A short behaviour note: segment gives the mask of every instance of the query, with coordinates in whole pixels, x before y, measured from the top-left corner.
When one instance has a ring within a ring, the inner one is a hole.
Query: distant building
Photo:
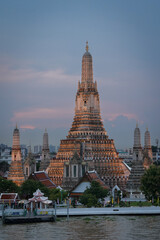
[[[160,164],[160,148],[157,146],[152,146],[152,152],[153,158],[153,162],[156,163]]]
[[[54,153],[57,152],[56,146],[50,145],[49,144],[49,149],[50,153]]]
[[[124,150],[121,149],[117,150],[117,151],[119,155],[120,160],[121,159],[123,159],[124,162],[127,163],[128,166],[131,166],[132,165],[133,157],[133,151],[130,149]]]
[[[2,161],[9,163],[7,164],[11,164],[12,156],[11,157],[12,148],[7,146],[8,145],[1,144],[0,147],[0,162],[4,162]]]
[[[47,131],[45,128],[45,132],[43,136],[43,142],[42,153],[42,157],[40,165],[40,169],[39,169],[40,171],[44,170],[45,171],[49,165],[50,163],[50,154],[49,150],[48,135]]]
[[[22,144],[24,145],[19,146],[21,147],[21,155],[23,162],[24,160],[27,156],[27,152],[28,153],[26,145]]]
[[[34,152],[35,154],[42,153],[42,146],[41,145],[37,145],[35,146],[34,147]]]

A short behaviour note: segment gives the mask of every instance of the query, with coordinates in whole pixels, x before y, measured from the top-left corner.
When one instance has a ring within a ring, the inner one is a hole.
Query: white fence
[[[7,216],[23,216],[27,213],[26,210],[22,209],[5,209],[4,211],[4,215]]]

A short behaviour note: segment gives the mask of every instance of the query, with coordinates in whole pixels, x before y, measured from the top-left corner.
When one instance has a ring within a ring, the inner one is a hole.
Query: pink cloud
[[[29,125],[21,125],[20,128],[23,129],[31,129],[32,130],[36,128],[35,126]]]
[[[73,112],[72,113],[72,109],[66,108],[33,108],[34,109],[29,109],[25,111],[23,111],[15,112],[13,118],[10,120],[13,122],[22,122],[27,120],[27,121],[35,119],[39,120],[46,119],[57,119],[66,118],[70,118]]]
[[[103,114],[105,118],[106,119],[110,121],[114,121],[117,117],[122,116],[127,117],[129,121],[130,120],[133,119],[137,120],[138,119],[136,115],[137,114],[129,113],[109,113],[107,114]]]

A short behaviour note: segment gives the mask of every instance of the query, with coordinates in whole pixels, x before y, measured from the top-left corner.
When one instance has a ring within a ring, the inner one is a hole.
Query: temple
[[[71,128],[65,140],[61,140],[59,150],[55,159],[51,160],[48,170],[49,176],[56,185],[65,185],[65,181],[71,182],[74,178],[78,181],[79,177],[83,175],[82,172],[84,168],[91,171],[95,169],[103,181],[111,188],[115,185],[123,187],[128,179],[129,172],[119,157],[114,144],[114,140],[109,138],[104,128],[100,112],[100,105],[99,94],[97,88],[97,82],[93,80],[93,74],[92,57],[89,52],[88,41],[86,44],[86,51],[82,58],[82,68],[81,81],[78,82],[78,88],[75,103],[75,114]],[[74,186],[70,184],[66,189],[70,189]],[[79,164],[83,165],[81,168]],[[73,181],[75,185],[75,181]]]
[[[141,137],[140,130],[137,122],[134,132],[134,136],[133,155],[132,166],[128,181],[126,187],[126,191],[129,197],[132,198],[142,198],[144,197],[142,193],[140,188],[141,184],[141,179],[145,171],[146,168],[147,170],[152,163],[152,153],[150,135],[148,129],[146,130],[144,140],[144,149],[142,148],[141,143]]]
[[[16,125],[16,127],[13,133],[13,138],[12,155],[12,159],[11,164],[9,169],[8,180],[11,180],[19,186],[23,183],[25,179],[23,170],[21,154],[20,143],[20,137],[19,130]]]

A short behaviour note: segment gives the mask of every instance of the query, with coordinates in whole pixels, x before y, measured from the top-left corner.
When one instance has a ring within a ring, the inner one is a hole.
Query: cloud
[[[1,74],[0,82],[3,83],[3,82],[8,83],[16,83],[14,84],[24,83],[28,82],[33,83],[33,79],[37,84],[62,84],[73,84],[74,82],[78,82],[78,79],[80,79],[80,76],[76,75],[67,74],[63,69],[54,69],[50,70],[50,69],[43,70],[39,70],[32,68],[14,68],[14,66],[9,65],[5,64],[1,64],[0,67],[0,76]]]
[[[24,122],[32,120],[36,120],[53,119],[64,119],[70,118],[70,117],[72,114],[72,109],[66,108],[31,108],[33,109],[28,109],[25,111],[14,112],[14,114],[11,120],[13,123],[18,122]],[[33,126],[27,125],[22,125],[22,128],[32,127],[33,129]]]
[[[35,126],[29,125],[21,125],[20,128],[23,129],[31,129],[32,130],[36,128]]]
[[[117,117],[122,116],[127,117],[128,120],[135,119],[133,120],[138,120],[138,116],[137,118],[136,114],[130,113],[124,113],[121,112],[117,113],[113,113],[103,114],[103,115],[105,118],[106,119],[110,121],[114,121]]]

